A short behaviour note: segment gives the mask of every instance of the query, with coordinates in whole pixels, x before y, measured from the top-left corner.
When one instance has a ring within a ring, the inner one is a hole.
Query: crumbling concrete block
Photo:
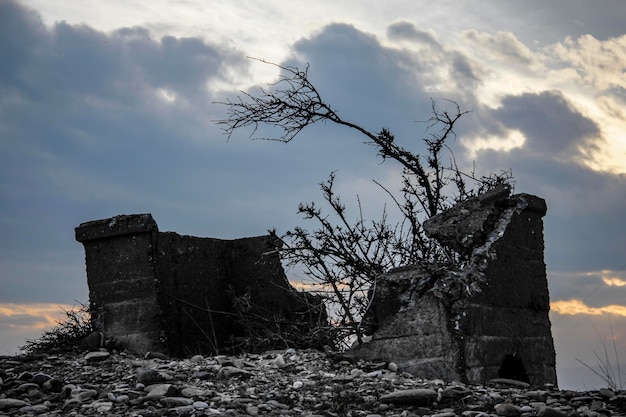
[[[84,223],[76,228],[76,238],[85,248],[91,310],[95,328],[127,348],[139,352],[152,350],[165,351],[177,356],[199,353],[275,348],[276,338],[290,334],[307,334],[308,329],[326,322],[327,316],[320,299],[297,291],[290,285],[284,273],[277,250],[275,237],[269,235],[231,240],[185,236],[170,232],[159,232],[156,223],[150,214],[125,215]]]
[[[496,378],[510,378],[541,386],[546,383],[556,384],[555,354],[549,317],[549,296],[544,260],[543,217],[546,213],[545,200],[525,193],[511,196],[508,187],[502,187],[458,205],[426,222],[424,228],[428,234],[449,248],[464,255],[466,260],[459,269],[447,269],[432,265],[409,267],[389,272],[378,278],[370,310],[364,320],[371,324],[372,340],[353,349],[352,354],[360,358],[394,361],[403,370],[425,378],[438,378],[480,384]]]

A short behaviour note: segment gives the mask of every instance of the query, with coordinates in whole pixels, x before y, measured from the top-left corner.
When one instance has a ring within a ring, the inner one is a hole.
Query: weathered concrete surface
[[[158,236],[157,224],[149,214],[129,216],[122,216],[85,223],[76,228],[76,239],[84,245],[91,312],[96,330],[101,331],[108,336],[114,336],[124,345],[137,351],[145,351],[159,347],[156,343],[161,337],[158,303],[158,284],[154,268],[154,258]]]
[[[127,348],[140,352],[151,350],[165,351],[178,356],[196,353],[232,351],[238,349],[271,348],[277,337],[300,330],[303,335],[308,328],[326,320],[326,313],[318,299],[298,292],[287,282],[272,235],[230,240],[184,236],[169,232],[159,232],[156,223],[150,214],[120,216],[84,223],[76,228],[76,239],[84,244],[85,250],[91,309],[95,327]],[[260,346],[260,341],[268,345]]]
[[[355,348],[352,353],[363,358],[395,361],[402,369],[424,378],[440,378],[480,384],[497,377],[512,378],[540,386],[546,383],[556,384],[555,355],[549,318],[549,296],[543,254],[544,248],[542,219],[546,212],[545,201],[537,197],[524,194],[509,196],[509,189],[500,189],[462,204],[432,219],[425,227],[429,234],[459,253],[465,253],[468,261],[461,270],[442,270],[431,264],[426,268],[407,268],[391,272],[379,278],[367,321],[374,323],[373,341]]]

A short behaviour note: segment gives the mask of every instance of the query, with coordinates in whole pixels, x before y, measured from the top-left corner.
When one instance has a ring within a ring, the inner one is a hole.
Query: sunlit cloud
[[[626,286],[626,281],[620,278],[616,277],[602,277],[603,282],[607,285],[610,286],[614,286],[621,287]]]
[[[596,316],[605,314],[609,314],[626,317],[626,306],[618,305],[611,305],[599,307],[590,307],[580,300],[573,299],[571,300],[559,300],[551,302],[551,311],[558,314],[565,315],[589,315]]]
[[[475,138],[467,138],[463,143],[469,151],[470,158],[477,158],[477,152],[484,149],[491,149],[506,152],[513,150],[513,149],[522,147],[526,140],[523,134],[517,130],[509,130],[506,137],[489,135]]]
[[[176,101],[177,100],[177,96],[176,92],[173,91],[168,89],[162,88],[158,89],[157,88],[157,93],[162,100],[167,103],[172,103]]]
[[[36,304],[24,304],[2,303],[0,306],[0,328],[25,329],[33,329],[44,330],[55,326],[61,321],[65,315],[64,311],[69,311],[77,308],[71,305],[38,303]]]
[[[290,283],[295,289],[299,291],[310,292],[319,291],[321,288],[319,284],[311,283],[307,283],[294,281],[290,281]]]
[[[538,49],[531,49],[516,38],[515,34],[502,32],[491,34],[471,30],[463,33],[457,46],[461,52],[471,57],[485,70],[475,91],[477,99],[487,107],[500,108],[502,98],[527,94],[539,94],[546,91],[559,91],[576,112],[593,121],[599,128],[598,136],[590,138],[594,146],[579,149],[584,158],[579,162],[594,170],[618,174],[626,172],[626,118],[622,109],[625,103],[622,92],[626,87],[626,79],[623,75],[626,70],[626,36],[604,40],[599,40],[588,34],[575,39],[567,38],[563,41]],[[503,142],[486,139],[477,146],[471,148],[470,153],[481,149],[508,150],[500,148]]]

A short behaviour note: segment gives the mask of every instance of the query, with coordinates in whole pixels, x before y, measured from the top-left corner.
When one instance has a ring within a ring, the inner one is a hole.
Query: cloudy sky
[[[318,184],[337,169],[337,185],[345,201],[355,203],[357,193],[372,216],[377,216],[386,202],[372,179],[394,187],[400,167],[380,160],[356,133],[328,125],[309,128],[290,144],[249,140],[249,131],[238,132],[228,141],[214,121],[223,117],[225,109],[214,102],[235,97],[239,90],[255,91],[276,79],[277,69],[246,57],[311,68],[308,73],[322,95],[346,119],[375,132],[386,126],[418,154],[433,101],[455,100],[468,113],[461,121],[453,147],[459,164],[480,174],[512,169],[516,190],[546,198],[545,254],[552,305],[551,313],[561,387],[584,388],[600,384],[577,360],[593,365],[613,336],[622,360],[626,360],[626,57],[626,8],[621,0],[485,1],[412,1],[229,1],[0,0],[0,354],[10,353],[62,317],[62,309],[88,300],[83,247],[74,240],[74,227],[83,222],[123,214],[151,212],[162,231],[230,239],[258,235],[274,227],[280,232],[308,224],[296,214],[298,203],[319,200]]]

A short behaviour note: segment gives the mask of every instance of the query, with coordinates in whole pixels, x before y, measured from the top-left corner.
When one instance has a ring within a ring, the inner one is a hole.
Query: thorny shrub
[[[314,203],[301,203],[297,212],[318,225],[313,232],[299,226],[283,235],[282,255],[287,265],[302,268],[319,294],[325,295],[333,306],[335,328],[344,330],[361,342],[363,335],[361,320],[371,302],[371,295],[379,275],[393,268],[410,265],[437,266],[437,270],[460,270],[468,261],[467,256],[457,253],[427,237],[422,226],[424,221],[457,203],[502,185],[511,186],[512,176],[509,171],[478,177],[473,172],[465,173],[459,169],[449,144],[456,137],[455,126],[466,111],[461,111],[457,103],[448,100],[442,110],[432,101],[432,115],[427,121],[427,135],[417,142],[416,148],[425,145],[426,153],[420,154],[401,145],[389,129],[383,127],[378,133],[372,132],[341,117],[322,97],[316,86],[309,80],[308,66],[303,70],[296,67],[278,65],[261,60],[265,63],[276,66],[281,73],[277,81],[255,95],[244,91],[234,100],[222,102],[228,109],[228,118],[217,121],[229,137],[238,129],[248,127],[253,137],[261,125],[267,125],[283,133],[271,138],[257,138],[290,143],[305,127],[319,122],[332,123],[355,130],[365,137],[365,144],[372,146],[383,161],[390,159],[401,165],[402,173],[399,194],[395,194],[375,181],[393,202],[402,220],[396,224],[389,224],[386,208],[379,220],[370,221],[363,218],[360,199],[358,203],[358,214],[355,221],[334,189],[335,173],[331,173],[328,181],[321,184],[323,198],[330,209],[330,215],[325,213]],[[464,288],[472,288],[471,283],[462,282]]]
[[[38,339],[32,340],[27,340],[25,345],[19,348],[22,352],[31,355],[35,354],[65,352],[75,350],[79,347],[82,340],[92,332],[93,328],[88,303],[78,305],[69,310],[63,310],[65,315],[64,320],[58,320],[56,326],[49,330],[44,332]]]

